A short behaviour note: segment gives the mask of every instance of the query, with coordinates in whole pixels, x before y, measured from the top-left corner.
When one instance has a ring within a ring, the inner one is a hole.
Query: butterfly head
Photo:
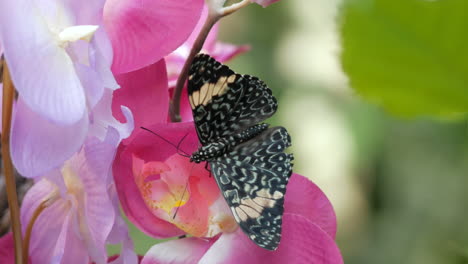
[[[198,151],[194,153],[190,156],[190,162],[192,162],[199,163],[203,161],[203,159],[202,159],[200,154],[198,152]]]

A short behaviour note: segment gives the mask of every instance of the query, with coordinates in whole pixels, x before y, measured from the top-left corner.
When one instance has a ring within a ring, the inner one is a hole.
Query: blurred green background
[[[310,178],[322,188],[334,205],[338,219],[337,241],[347,264],[403,263],[420,264],[457,264],[468,263],[467,193],[468,181],[468,122],[465,114],[468,110],[468,21],[465,16],[468,12],[468,1],[464,0],[283,0],[265,9],[252,5],[222,20],[219,39],[227,42],[251,45],[252,50],[228,63],[237,72],[259,76],[270,86],[279,100],[279,110],[271,122],[288,128],[292,135],[295,158],[295,171]],[[133,230],[139,254],[144,253],[155,241]]]
[[[240,44],[249,43],[253,48],[250,52],[233,60],[230,65],[239,72],[258,76],[270,85],[279,100],[279,111],[271,122],[287,127],[292,135],[295,158],[295,172],[305,175],[318,184],[332,201],[338,217],[338,243],[347,264],[403,263],[420,264],[468,264],[468,120],[465,114],[468,110],[468,0],[347,0],[283,0],[265,9],[252,5],[221,21],[221,40]]]

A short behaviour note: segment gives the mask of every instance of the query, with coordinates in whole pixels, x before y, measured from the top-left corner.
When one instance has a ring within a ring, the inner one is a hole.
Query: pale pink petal
[[[111,70],[111,67],[113,59],[113,53],[112,46],[108,37],[108,36],[103,27],[100,27],[95,33],[90,43],[89,48],[89,52],[90,66],[98,73],[105,88],[116,89],[120,86],[117,83]]]
[[[78,219],[72,215],[77,212],[71,209],[71,213],[67,215],[62,224],[62,229],[58,238],[56,246],[52,260],[50,263],[65,264],[81,264],[89,262],[89,258],[87,250],[83,240],[79,234],[79,228]],[[101,263],[106,263],[104,262],[98,262]],[[107,257],[104,259],[107,260]]]
[[[213,245],[200,260],[198,263],[203,264],[221,263],[228,264],[242,263],[246,264],[261,263],[283,264],[281,263],[314,264],[341,264],[343,261],[339,250],[335,242],[321,229],[313,223],[300,215],[284,214],[283,219],[283,224],[282,239],[278,249],[275,251],[269,251],[261,248],[256,245],[239,229],[233,233],[224,233]]]
[[[134,120],[134,124],[137,129],[141,126],[147,126],[156,123],[165,123],[168,117],[169,97],[167,86],[167,77],[164,59],[147,67],[134,72],[118,75],[117,80],[121,87],[119,90],[114,91],[112,105],[113,113],[117,120],[124,122],[125,118],[120,111],[120,106],[127,106],[132,112]]]
[[[116,218],[111,232],[108,237],[107,243],[112,244],[121,244],[121,252],[119,256],[111,261],[111,259],[108,260],[109,263],[116,264],[135,264],[139,263],[136,255],[134,251],[134,247],[133,242],[129,234],[127,225],[123,219],[120,214],[120,208],[117,193],[114,184],[109,187],[108,193],[110,197],[113,204],[113,209],[116,215]]]
[[[124,106],[120,106],[123,121],[120,123],[113,115],[112,111],[113,101],[113,97],[116,92],[106,88],[103,95],[100,100],[92,110],[90,114],[90,124],[88,133],[88,137],[93,136],[98,138],[103,141],[108,132],[109,128],[113,128],[117,130],[120,140],[118,138],[115,143],[118,143],[122,139],[129,137],[132,132],[134,128],[134,121],[133,116],[131,112],[128,108]]]
[[[17,102],[13,119],[11,141],[11,151],[13,163],[20,174],[26,177],[35,177],[43,174],[52,169],[57,167],[76,153],[83,143],[85,138],[88,127],[88,119],[86,114],[77,123],[66,126],[59,125],[46,120],[27,107],[20,96]]]
[[[38,259],[42,260],[46,263],[56,263],[61,260],[65,251],[65,246],[66,236],[68,231],[71,214],[69,201],[61,199],[56,201],[42,212],[36,221],[31,235],[30,250],[30,255],[31,259]],[[81,248],[77,248],[78,253],[87,257],[86,249]],[[30,217],[23,217],[23,212],[22,214],[23,223],[28,223]]]
[[[52,121],[68,124],[72,124],[82,119],[85,112],[85,96],[83,88],[76,74],[72,61],[64,49],[60,47],[48,28],[44,20],[35,9],[35,5],[29,1],[23,0],[16,1],[0,1],[0,10],[9,10],[0,16],[0,37],[3,41],[5,56],[8,63],[13,81],[21,97],[32,110]]]
[[[268,7],[267,6],[279,1],[280,0],[252,0],[250,1],[258,4],[264,7]]]
[[[210,50],[210,55],[217,60],[221,62],[229,61],[230,60],[234,57],[250,50],[250,46],[248,45],[241,45],[239,46],[227,43],[219,42],[215,44],[215,46]]]
[[[39,227],[40,222],[41,223],[46,225],[40,228],[33,228],[32,232],[29,255],[34,259],[37,258],[46,261],[51,259],[60,228],[65,215],[59,209],[62,204],[56,203],[42,212],[36,221],[35,226]],[[58,192],[57,189],[50,181],[44,179],[35,183],[28,191],[23,200],[21,208],[21,218],[23,234],[34,212],[39,206],[44,201],[49,197],[53,196],[54,192]],[[48,217],[52,217],[51,222],[46,224],[44,220]]]
[[[210,246],[212,244],[209,240],[205,240],[196,238],[186,238],[182,239],[178,239],[162,243],[157,244],[150,249],[145,255],[141,263],[142,264],[191,264],[196,263],[203,255]]]
[[[114,155],[114,151],[115,141],[118,140],[118,133],[111,128],[108,133],[113,135],[106,138],[111,142],[100,142],[99,140],[92,138],[87,141],[84,154],[76,155],[70,164],[80,178],[83,185],[83,189],[85,193],[84,202],[84,208],[81,208],[84,212],[85,217],[81,219],[81,225],[87,227],[81,229],[82,236],[86,243],[89,254],[94,261],[101,263],[107,259],[107,254],[105,244],[108,236],[113,226],[115,219],[114,207],[107,193],[107,177],[110,172],[112,162]]]
[[[138,257],[133,250],[133,243],[130,238],[129,236],[126,237],[128,238],[123,241],[122,249],[120,254],[119,257],[111,261],[108,261],[108,263],[113,264],[135,264],[139,263],[139,259]]]
[[[177,154],[174,154],[164,161],[165,164],[171,168],[167,171],[161,174],[161,179],[165,182],[170,186],[184,186],[187,184],[188,178],[192,173],[192,167],[199,167],[198,164],[191,163],[189,159],[186,157],[181,156]],[[208,174],[205,175],[208,176]]]
[[[112,69],[115,73],[122,73],[136,70],[149,65],[159,60],[174,50],[179,46],[187,39],[194,28],[200,16],[203,5],[203,0],[180,0],[176,1],[168,0],[143,0],[139,1],[127,0],[111,0],[106,2],[104,9],[104,22],[114,50],[114,58]]]
[[[190,174],[199,178],[197,185],[201,194],[204,198],[210,205],[216,201],[220,197],[220,193],[219,188],[212,174],[205,168],[205,164],[201,163],[193,166],[193,163],[190,166],[191,170]]]
[[[337,226],[336,216],[332,205],[326,196],[320,189],[320,188],[307,178],[298,174],[293,174],[287,187],[285,202],[285,212],[289,213],[302,215],[317,225],[326,232],[328,233],[330,237],[335,238]]]
[[[15,259],[14,254],[14,243],[13,234],[14,233],[10,232],[0,238],[0,260],[1,260],[3,264],[14,264]]]
[[[92,68],[86,65],[79,63],[75,63],[75,67],[76,73],[79,77],[84,89],[85,89],[87,97],[87,103],[90,108],[93,108],[101,98],[104,92],[104,86],[97,72]]]
[[[92,174],[105,182],[109,182],[108,180],[111,173],[111,167],[115,154],[116,150],[116,146],[119,141],[119,133],[115,128],[109,127],[106,136],[104,140],[102,141],[94,137],[88,138],[85,143],[84,148],[84,153],[86,160],[87,166]]]
[[[208,220],[209,214],[209,206],[207,202],[203,197],[198,189],[196,182],[200,180],[195,177],[190,177],[189,181],[189,188],[187,188],[187,192],[189,193],[190,197],[186,204],[178,208],[173,208],[172,212],[174,216],[177,209],[177,214],[174,220],[177,225],[183,230],[187,233],[196,237],[202,237],[207,233],[209,224]]]

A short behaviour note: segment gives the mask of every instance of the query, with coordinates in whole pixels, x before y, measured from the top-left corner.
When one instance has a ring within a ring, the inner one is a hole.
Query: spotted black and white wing
[[[263,248],[270,250],[276,250],[280,241],[284,198],[287,183],[292,173],[292,154],[284,153],[285,149],[291,145],[289,133],[282,127],[275,127],[267,130],[258,136],[237,146],[231,151],[210,162],[211,170],[237,222],[250,239]]]
[[[277,101],[272,95],[271,90],[266,86],[264,82],[255,77],[247,75],[242,75],[234,73],[230,68],[218,62],[206,54],[199,54],[195,58],[190,69],[188,87],[189,101],[192,109],[198,135],[200,142],[204,145],[210,142],[214,142],[218,139],[231,134],[234,134],[246,128],[264,120],[274,114],[277,109]]]

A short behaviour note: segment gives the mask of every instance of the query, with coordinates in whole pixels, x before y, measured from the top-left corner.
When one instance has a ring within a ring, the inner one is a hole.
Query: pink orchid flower
[[[106,243],[122,243],[123,247],[122,254],[114,263],[136,264],[138,260],[132,250],[133,246],[128,235],[125,224],[120,217],[115,189],[110,172],[111,163],[115,154],[115,147],[119,140],[119,135],[116,129],[110,128],[104,141],[93,138],[88,139],[85,146],[59,169],[53,171],[48,175],[37,181],[25,196],[21,210],[21,219],[23,223],[28,223],[37,208],[44,203],[47,207],[39,216],[34,224],[31,235],[29,255],[32,263],[56,263],[79,264],[92,262],[99,263],[107,263]],[[24,224],[23,229],[28,225]]]
[[[258,263],[262,261],[277,263],[291,262],[296,263],[342,263],[340,252],[334,241],[336,230],[336,219],[332,206],[322,191],[305,177],[295,174],[291,178],[286,194],[282,241],[278,250],[273,252],[262,249],[253,243],[238,227],[216,185],[215,181],[204,168],[204,165],[190,163],[188,158],[176,153],[176,148],[169,143],[177,144],[184,138],[179,147],[179,152],[190,153],[196,149],[198,140],[192,123],[166,124],[150,126],[160,137],[154,135],[146,131],[140,131],[129,144],[120,146],[113,168],[117,189],[122,206],[129,219],[147,234],[160,238],[176,236],[186,234],[193,237],[170,241],[153,246],[145,256],[142,263],[152,264],[157,263],[237,263],[241,261],[248,263]]]

